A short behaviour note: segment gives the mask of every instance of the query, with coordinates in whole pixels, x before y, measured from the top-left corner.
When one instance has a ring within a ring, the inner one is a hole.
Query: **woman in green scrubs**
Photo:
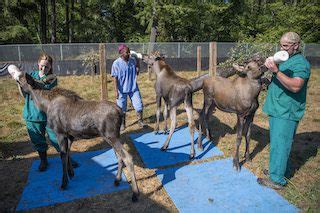
[[[301,40],[299,35],[294,32],[287,32],[281,37],[280,42],[281,50],[287,51],[289,55],[289,59],[278,66],[273,60],[269,58],[265,61],[265,65],[273,74],[272,81],[268,89],[266,100],[263,107],[263,111],[269,116],[270,142],[269,178],[258,178],[258,183],[275,189],[282,189],[288,182],[284,179],[290,175],[289,157],[294,136],[299,122],[302,118],[305,112],[307,89],[307,85],[310,75],[310,64],[302,54],[300,50],[300,44]]]
[[[21,88],[20,90],[25,100],[23,111],[23,117],[26,123],[27,130],[34,149],[38,152],[41,161],[39,167],[38,166],[39,171],[45,171],[48,165],[47,156],[47,152],[48,146],[46,140],[45,133],[47,133],[49,140],[56,150],[60,153],[60,149],[54,131],[47,126],[47,118],[46,114],[38,109],[34,103],[30,94],[22,92]],[[38,70],[33,71],[29,73],[32,77],[37,83],[39,87],[45,90],[49,90],[53,88],[57,85],[57,80],[56,76],[52,73],[52,57],[44,53],[39,55],[38,64]],[[72,164],[75,169],[78,165],[76,162],[72,160]]]

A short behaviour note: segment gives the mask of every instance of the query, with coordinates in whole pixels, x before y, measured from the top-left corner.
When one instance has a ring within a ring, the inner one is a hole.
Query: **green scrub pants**
[[[60,150],[56,136],[52,129],[51,130],[48,126],[47,128],[47,122],[34,122],[26,121],[26,125],[28,133],[30,137],[32,143],[35,150],[39,152],[45,152],[48,148],[48,146],[46,142],[45,134],[47,131],[48,137],[52,145],[58,151],[56,152],[60,152]]]
[[[270,136],[270,151],[269,170],[270,178],[272,181],[281,185],[286,185],[287,183],[284,177],[288,177],[290,173],[289,157],[294,136],[298,125],[298,121],[287,120],[285,119],[273,117],[269,116]]]

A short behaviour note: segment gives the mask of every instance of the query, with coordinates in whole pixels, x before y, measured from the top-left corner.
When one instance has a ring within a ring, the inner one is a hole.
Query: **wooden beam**
[[[107,85],[107,81],[106,64],[106,45],[102,43],[100,44],[99,45],[99,63],[100,67],[101,85],[101,100],[107,100],[108,98]]]
[[[201,74],[201,46],[197,46],[197,71],[199,77]]]
[[[217,43],[215,42],[210,42],[209,47],[209,76],[214,76],[216,75],[217,63]]]

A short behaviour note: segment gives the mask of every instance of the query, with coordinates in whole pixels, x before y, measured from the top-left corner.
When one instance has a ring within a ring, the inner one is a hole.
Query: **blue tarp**
[[[248,170],[243,167],[240,172],[234,171],[231,158],[193,165],[189,165],[181,167],[175,167],[156,171],[165,189],[173,201],[180,212],[247,212],[298,212],[298,209],[283,198],[275,191],[269,188],[259,185],[256,181],[257,178]]]
[[[72,154],[72,158],[77,161],[80,165],[78,168],[74,169],[75,175],[70,181],[66,190],[61,190],[60,188],[62,176],[62,165],[60,157],[56,157],[48,158],[49,163],[49,167],[47,171],[43,172],[38,171],[39,160],[34,161],[30,170],[28,180],[17,208],[16,210],[27,210],[37,207],[54,205],[54,204],[66,202],[81,198],[91,197],[101,194],[106,194],[130,188],[130,185],[126,181],[125,175],[122,175],[122,181],[118,187],[114,186],[114,182],[117,169],[117,160],[114,152],[111,148],[107,150],[102,150],[91,152],[78,153]]]
[[[166,166],[189,161],[190,149],[191,144],[190,141],[190,136],[189,129],[186,125],[176,129],[172,137],[167,151],[161,151],[160,149],[168,136],[167,134],[154,134],[154,132],[144,133],[140,133],[130,134],[130,138],[133,140],[134,144],[138,151],[143,161],[148,168],[156,168],[162,166]],[[197,148],[197,142],[198,134],[196,130],[194,136],[196,154],[195,159],[204,159],[215,156],[223,155],[223,153],[211,142],[203,138],[203,144],[204,150],[200,152]]]

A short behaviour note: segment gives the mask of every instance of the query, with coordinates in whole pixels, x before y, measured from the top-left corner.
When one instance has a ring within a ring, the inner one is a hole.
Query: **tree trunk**
[[[149,55],[153,50],[154,48],[154,44],[156,41],[157,27],[156,12],[156,8],[157,0],[154,0],[153,5],[152,17],[151,22],[151,27],[150,38],[150,42],[148,50]]]
[[[51,14],[51,43],[56,43],[56,2],[55,0],[51,0],[51,5],[52,9]]]
[[[40,24],[41,28],[40,26],[41,31],[40,29],[41,39],[41,43],[47,43],[46,36],[47,27],[46,26],[46,0],[41,0],[40,3]]]
[[[70,37],[69,24],[70,23],[69,18],[69,0],[65,0],[65,25],[66,23],[65,30],[67,38],[66,40],[68,41]]]
[[[154,49],[154,44],[156,41],[157,29],[157,25],[156,10],[157,0],[154,0],[152,8],[152,12],[151,27],[150,37],[150,41],[148,49],[148,54],[150,54]],[[148,67],[148,77],[150,81],[151,79],[151,71],[149,65]]]
[[[72,43],[73,39],[73,29],[74,19],[73,21],[74,17],[73,15],[74,11],[74,0],[71,0],[71,4],[70,17],[69,32],[69,40],[68,38],[69,43]]]

